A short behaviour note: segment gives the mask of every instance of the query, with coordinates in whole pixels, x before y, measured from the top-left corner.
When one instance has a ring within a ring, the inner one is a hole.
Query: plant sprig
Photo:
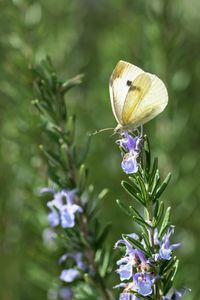
[[[56,217],[61,213],[59,207],[50,206],[58,195],[67,195],[64,191],[75,191],[73,202],[73,208],[79,209],[80,213],[76,213],[75,220],[75,225],[69,228],[62,228],[64,225],[55,228],[62,250],[70,256],[74,257],[77,252],[82,254],[84,266],[82,269],[74,269],[79,273],[78,278],[67,283],[73,290],[73,299],[103,299],[107,300],[112,299],[112,292],[109,292],[107,286],[107,279],[111,271],[110,257],[112,253],[103,246],[105,239],[109,231],[110,226],[105,224],[104,228],[95,216],[94,211],[98,211],[97,207],[98,197],[94,195],[92,186],[88,184],[88,169],[84,162],[87,155],[89,142],[87,137],[83,147],[76,137],[76,115],[69,115],[68,103],[65,97],[69,90],[79,85],[82,81],[83,75],[78,75],[71,79],[64,81],[59,79],[50,59],[48,58],[32,68],[34,87],[37,98],[31,102],[37,108],[42,120],[42,131],[45,144],[39,146],[48,168],[48,178],[49,184],[54,190],[53,200],[47,204],[55,215],[51,215],[57,223]],[[62,209],[62,213],[66,212],[63,204]],[[59,223],[65,214],[61,214]],[[107,194],[102,192],[101,198]]]

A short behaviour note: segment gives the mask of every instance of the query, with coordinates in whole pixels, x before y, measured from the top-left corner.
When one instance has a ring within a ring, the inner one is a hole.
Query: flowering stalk
[[[139,134],[135,137],[134,132],[125,132],[121,133],[120,138],[117,142],[122,153],[123,158],[121,166],[126,174],[130,174],[129,181],[123,181],[122,186],[128,193],[135,202],[139,203],[140,206],[138,210],[135,205],[127,207],[121,202],[117,200],[118,205],[124,210],[127,215],[131,218],[139,225],[140,233],[123,234],[122,239],[115,244],[115,248],[120,248],[123,253],[123,257],[117,261],[118,267],[116,271],[119,275],[122,282],[115,287],[122,289],[120,296],[120,300],[132,300],[145,299],[160,300],[181,299],[186,290],[185,288],[177,292],[173,287],[174,277],[177,271],[178,265],[178,261],[173,251],[181,244],[171,244],[170,241],[171,236],[174,232],[174,226],[170,225],[170,216],[171,208],[164,209],[164,203],[160,199],[170,180],[171,176],[170,172],[162,183],[161,181],[158,168],[158,162],[157,158],[152,162],[149,142],[147,136],[143,134],[143,128]],[[142,206],[143,212],[141,210]]]
[[[34,77],[34,82],[37,99],[32,102],[38,110],[43,120],[43,133],[46,146],[40,146],[48,167],[48,171],[49,187],[41,189],[41,193],[47,201],[48,215],[49,223],[57,237],[56,242],[63,254],[59,259],[59,263],[62,268],[60,276],[60,280],[64,283],[65,299],[103,299],[108,300],[112,298],[112,293],[107,291],[107,279],[111,271],[110,262],[110,251],[104,249],[102,245],[109,230],[109,225],[105,225],[102,229],[96,215],[98,210],[97,201],[102,198],[106,191],[102,191],[99,197],[94,196],[92,185],[87,186],[87,180],[88,170],[84,163],[88,149],[88,140],[82,147],[80,141],[76,137],[76,132],[75,128],[76,120],[75,116],[70,116],[68,112],[68,104],[64,96],[71,88],[80,84],[82,76],[78,76],[65,82],[58,79],[56,72],[49,58],[37,66],[32,68]]]

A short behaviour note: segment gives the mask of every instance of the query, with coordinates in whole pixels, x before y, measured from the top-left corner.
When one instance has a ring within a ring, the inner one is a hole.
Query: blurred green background
[[[44,246],[42,239],[42,231],[47,224],[40,200],[37,195],[39,187],[45,186],[45,175],[38,148],[42,136],[39,118],[30,101],[32,97],[31,78],[29,64],[39,61],[49,53],[61,77],[66,78],[81,72],[85,74],[84,84],[69,94],[69,103],[72,112],[76,112],[78,117],[78,129],[80,135],[102,128],[117,126],[111,111],[108,89],[109,76],[118,60],[122,59],[133,63],[161,77],[167,85],[169,92],[169,104],[165,112],[145,126],[145,131],[149,134],[154,154],[159,156],[162,175],[172,170],[173,174],[172,181],[165,195],[165,202],[173,207],[172,223],[176,225],[176,240],[181,242],[182,246],[178,252],[181,262],[176,281],[177,287],[185,285],[192,288],[192,293],[184,298],[200,300],[200,252],[200,208],[199,204],[200,190],[200,104],[199,100],[200,64],[199,58],[200,40],[199,0],[82,0],[45,0],[41,1],[17,0],[5,0],[0,2],[1,17],[0,22],[0,126],[1,130],[0,139],[0,199],[0,300],[47,299],[47,291],[53,284],[58,272],[55,253]],[[102,220],[112,220],[113,224],[110,242],[114,243],[121,233],[134,231],[134,225],[127,220],[115,203],[116,198],[127,201],[128,197],[120,186],[120,181],[125,177],[119,167],[121,158],[110,132],[106,132],[93,137],[90,154],[87,163],[90,167],[90,182],[94,183],[97,193],[106,186],[110,191],[102,204]]]

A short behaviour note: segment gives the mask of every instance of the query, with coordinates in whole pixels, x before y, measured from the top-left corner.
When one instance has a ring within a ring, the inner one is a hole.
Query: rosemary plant
[[[122,282],[115,287],[122,289],[120,296],[120,300],[136,300],[140,299],[165,300],[176,300],[181,299],[187,289],[184,288],[178,291],[173,288],[174,278],[178,268],[178,260],[173,251],[181,244],[170,244],[170,238],[174,231],[174,227],[170,223],[170,219],[171,207],[165,208],[163,201],[160,199],[170,180],[171,176],[170,172],[162,182],[161,180],[158,167],[158,159],[156,158],[152,161],[149,141],[146,135],[143,135],[143,129],[141,126],[141,131],[138,136],[133,132],[122,132],[121,139],[117,141],[119,145],[123,158],[121,166],[125,173],[129,174],[129,180],[121,182],[123,187],[133,200],[139,203],[140,208],[136,210],[134,202],[132,206],[126,207],[121,201],[117,200],[119,207],[139,226],[139,233],[123,234],[122,239],[115,244],[115,248],[120,248],[124,256],[117,262],[118,267],[116,271],[119,275]]]
[[[80,138],[77,142],[76,129],[76,119],[75,115],[69,115],[68,108],[68,104],[65,96],[71,88],[75,87],[81,83],[82,76],[80,75],[66,81],[59,80],[49,57],[40,64],[32,67],[35,94],[37,98],[32,102],[37,109],[41,117],[43,134],[45,145],[39,145],[48,168],[48,187],[41,189],[41,194],[46,201],[49,223],[54,233],[54,241],[60,248],[62,255],[59,260],[61,272],[60,279],[63,284],[57,292],[56,299],[103,299],[107,300],[112,299],[112,291],[108,291],[107,284],[107,279],[111,272],[110,261],[110,251],[104,249],[103,243],[109,230],[109,225],[102,227],[97,219],[98,207],[98,202],[106,193],[105,189],[97,196],[94,195],[93,186],[87,184],[88,169],[84,163],[88,150],[88,140],[81,145]]]

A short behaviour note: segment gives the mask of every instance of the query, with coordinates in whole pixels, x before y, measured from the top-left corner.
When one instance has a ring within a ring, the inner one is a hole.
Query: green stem
[[[160,300],[162,299],[160,293],[160,283],[158,278],[155,282],[155,298],[156,296],[155,300]],[[152,248],[152,252],[155,253],[154,235],[154,230],[152,227],[149,231],[149,235],[150,243]],[[147,220],[149,224],[152,224],[153,214],[153,208],[151,203],[150,203],[147,208],[148,214],[148,220]]]
[[[107,300],[111,300],[111,299],[106,287],[105,286],[104,282],[102,278],[99,273],[96,274],[99,276],[97,276],[99,284],[100,289],[103,297],[103,299]]]

